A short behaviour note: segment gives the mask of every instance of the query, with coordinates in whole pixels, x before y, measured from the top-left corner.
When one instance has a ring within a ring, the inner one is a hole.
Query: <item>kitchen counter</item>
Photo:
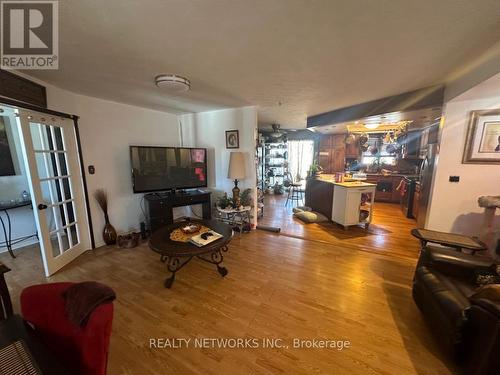
[[[365,187],[376,186],[376,184],[364,182],[365,181],[352,181],[340,182],[342,183],[326,180],[322,180],[322,181],[333,184],[333,185],[348,188],[354,188]]]
[[[362,181],[348,181],[339,183],[334,181],[334,175],[320,175],[320,177],[314,180],[319,181],[348,188],[363,187],[375,186],[376,184],[369,183]]]
[[[418,175],[413,173],[411,174],[397,173],[386,175],[379,173],[367,173],[366,172],[367,176],[371,176],[390,177],[411,177],[416,178],[420,177]]]
[[[357,180],[351,181],[346,181],[341,183],[335,182],[335,176],[330,174],[323,174],[313,180],[329,183],[346,187],[350,187],[353,186],[358,187],[362,187],[364,183],[367,186],[372,186],[373,184],[362,181]]]
[[[334,182],[334,175],[322,175],[318,178],[312,179],[308,179],[306,183],[305,196],[305,205],[312,208],[313,210],[321,213],[330,219],[333,217],[332,211],[334,196],[334,189],[338,189],[340,188],[345,191],[353,192],[363,188],[369,189],[374,193],[376,188],[376,184],[358,181],[338,183]]]

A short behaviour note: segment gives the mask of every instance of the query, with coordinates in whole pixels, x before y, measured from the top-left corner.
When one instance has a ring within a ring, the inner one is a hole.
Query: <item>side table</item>
[[[31,199],[26,201],[22,201],[3,203],[0,202],[0,211],[6,215],[7,223],[7,228],[4,221],[0,214],[0,223],[2,227],[5,239],[5,246],[12,258],[15,258],[12,247],[12,225],[10,216],[8,212],[10,210],[23,207],[30,206],[32,205]]]
[[[228,224],[239,229],[238,230],[242,234],[246,227],[250,228],[251,218],[251,214],[252,206],[242,206],[239,208],[229,208],[231,207],[223,208],[217,206],[217,215],[216,219],[220,221]]]

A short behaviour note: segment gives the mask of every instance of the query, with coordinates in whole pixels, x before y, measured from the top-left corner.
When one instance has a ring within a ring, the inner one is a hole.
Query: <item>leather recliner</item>
[[[415,273],[412,292],[414,300],[421,311],[440,345],[464,370],[468,374],[500,374],[500,285],[494,284],[478,288],[476,281],[477,275],[483,273],[495,273],[496,264],[487,258],[462,253],[454,249],[426,246],[421,252]]]

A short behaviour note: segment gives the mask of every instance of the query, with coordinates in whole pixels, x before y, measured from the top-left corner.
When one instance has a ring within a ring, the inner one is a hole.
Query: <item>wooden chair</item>
[[[6,319],[13,315],[13,310],[10,295],[4,276],[5,273],[11,270],[0,261],[0,320]]]

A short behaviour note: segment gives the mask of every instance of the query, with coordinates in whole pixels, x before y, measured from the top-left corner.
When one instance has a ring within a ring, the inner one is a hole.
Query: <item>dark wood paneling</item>
[[[24,102],[45,108],[47,107],[47,100],[45,87],[29,80],[4,70],[0,70],[0,96]]]

